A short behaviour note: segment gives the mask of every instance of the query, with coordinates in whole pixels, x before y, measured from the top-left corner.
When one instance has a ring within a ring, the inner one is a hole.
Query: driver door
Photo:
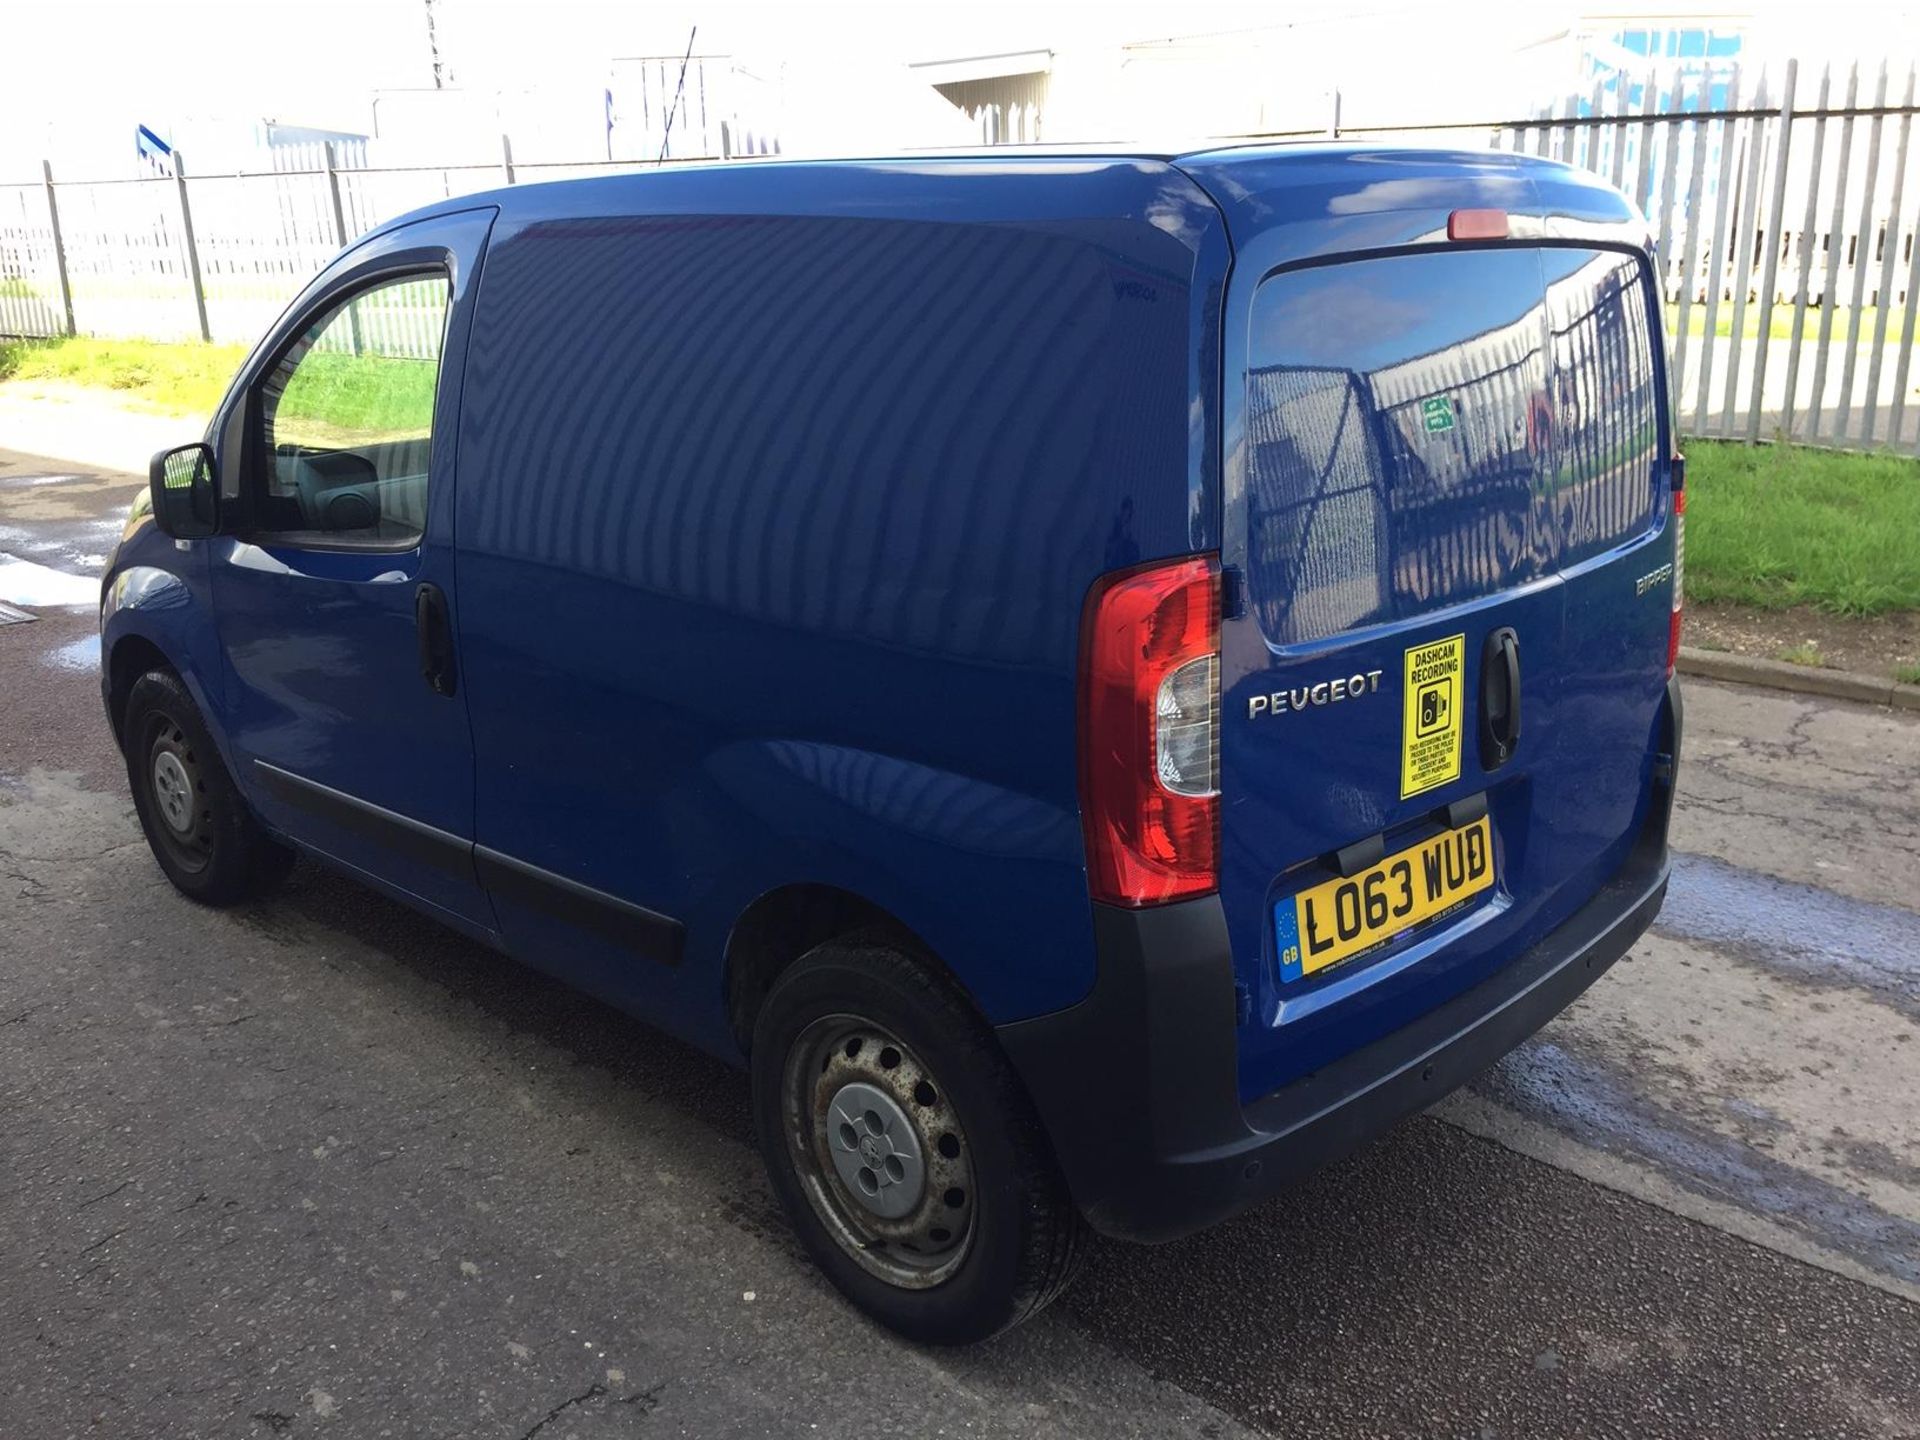
[[[453,560],[454,445],[472,284],[493,214],[490,208],[414,223],[352,250],[310,289],[257,355],[242,401],[223,423],[222,479],[234,487],[239,524],[211,542],[212,591],[224,658],[229,735],[249,797],[270,825],[470,932],[492,932],[494,917],[472,867],[473,754],[455,641],[457,602]]]

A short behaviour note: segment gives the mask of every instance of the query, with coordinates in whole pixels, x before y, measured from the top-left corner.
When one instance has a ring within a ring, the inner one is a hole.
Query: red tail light
[[[1219,569],[1216,558],[1205,556],[1143,566],[1103,578],[1091,593],[1084,611],[1080,684],[1081,803],[1090,891],[1095,900],[1139,908],[1213,891],[1218,885]]]
[[[1671,679],[1675,664],[1680,664],[1680,609],[1686,605],[1686,458],[1674,454],[1674,608],[1667,622],[1667,676]]]
[[[1684,464],[1679,456],[1674,461],[1674,486],[1672,494],[1674,536],[1671,613],[1667,662],[1667,671],[1670,678],[1676,669],[1682,631],[1686,494],[1684,487]]]

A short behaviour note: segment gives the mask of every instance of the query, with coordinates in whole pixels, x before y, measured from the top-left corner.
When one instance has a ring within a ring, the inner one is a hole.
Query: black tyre
[[[868,1315],[907,1338],[932,1345],[980,1341],[1037,1313],[1068,1285],[1084,1255],[1086,1234],[1027,1096],[984,1023],[936,970],[880,940],[829,941],[781,974],[756,1019],[752,1055],[753,1101],[759,1142],[775,1190],[807,1249],[836,1286]]]
[[[295,857],[292,849],[270,837],[253,816],[226,769],[196,705],[180,680],[170,671],[156,670],[139,677],[130,692],[122,727],[122,745],[135,806],[151,850],[172,884],[189,898],[213,906],[229,905],[265,892],[285,877]]]

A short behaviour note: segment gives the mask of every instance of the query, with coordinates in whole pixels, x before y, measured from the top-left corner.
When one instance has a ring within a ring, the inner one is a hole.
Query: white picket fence
[[[1601,175],[1629,194],[1648,216],[1662,258],[1676,415],[1683,433],[1759,440],[1787,437],[1814,444],[1920,452],[1920,377],[1913,366],[1920,267],[1920,148],[1908,144],[1916,112],[1915,73],[1823,73],[1809,86],[1790,63],[1776,83],[1736,67],[1598,86],[1521,120],[1465,122],[1413,131],[1339,124],[1330,129],[1359,139],[1448,141],[1550,156]],[[107,181],[0,185],[0,334],[46,336],[68,333],[250,342],[341,245],[384,219],[421,204],[520,180],[655,168],[646,161],[517,167],[504,137],[498,164],[401,169],[345,168],[323,147],[300,168],[260,174]],[[1041,117],[1023,112],[983,121],[983,139],[1002,142],[1034,137]],[[723,149],[738,156],[772,148],[749,137],[724,136]]]

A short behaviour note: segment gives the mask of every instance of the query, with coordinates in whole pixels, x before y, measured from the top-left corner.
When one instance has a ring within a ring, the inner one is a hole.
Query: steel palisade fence
[[[1568,99],[1527,124],[1500,127],[1494,144],[1562,160],[1604,175],[1647,214],[1662,264],[1675,407],[1683,433],[1750,440],[1782,438],[1829,446],[1920,451],[1920,397],[1912,364],[1920,287],[1920,178],[1911,173],[1920,157],[1909,145],[1915,114],[1915,69],[1895,79],[1883,62],[1874,75],[1823,69],[1809,98],[1796,64],[1789,62],[1775,84],[1731,66],[1688,87],[1702,106],[1654,111],[1659,83],[1648,75],[1640,110],[1630,110],[1625,83],[1609,108],[1602,93]],[[1703,101],[1723,86],[1727,103],[1708,110]]]
[[[340,249],[384,220],[422,205],[521,181],[651,169],[645,162],[517,163],[504,135],[497,163],[430,167],[342,167],[329,144],[315,147],[316,166],[257,173],[195,175],[176,151],[171,176],[95,181],[57,181],[49,164],[38,183],[0,185],[0,335],[35,337],[77,335],[247,343],[258,337],[306,282]]]
[[[1777,80],[1730,65],[1677,79],[1655,73],[1569,97],[1524,120],[1471,121],[1414,128],[1342,125],[1337,97],[1328,133],[1369,140],[1467,143],[1549,157],[1592,171],[1625,191],[1648,217],[1660,259],[1676,417],[1683,434],[1920,452],[1920,377],[1913,366],[1920,273],[1920,149],[1909,145],[1916,111],[1916,71],[1823,70],[1810,88],[1790,61]],[[315,167],[254,174],[191,176],[178,157],[173,176],[89,182],[56,180],[50,165],[34,183],[0,185],[0,336],[96,335],[251,342],[335,251],[382,220],[424,203],[520,181],[652,169],[646,162],[517,165],[504,135],[498,163],[420,168],[343,167],[321,146]]]

